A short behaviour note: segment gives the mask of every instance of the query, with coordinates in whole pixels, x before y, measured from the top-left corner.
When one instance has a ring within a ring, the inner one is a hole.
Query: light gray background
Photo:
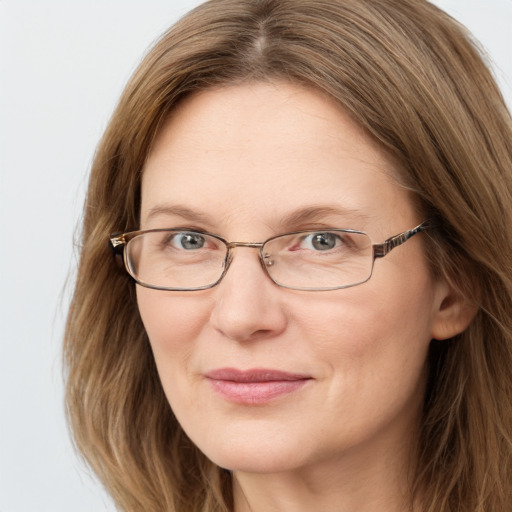
[[[199,0],[102,1],[0,0],[0,310],[3,327],[0,340],[0,512],[114,512],[112,503],[72,451],[63,417],[60,348],[70,284],[65,279],[74,274],[73,235],[80,216],[87,175],[95,147],[126,81],[151,42],[176,19],[197,4]],[[512,0],[436,0],[438,4],[469,27],[487,50],[495,64],[495,73],[508,101],[512,106]]]

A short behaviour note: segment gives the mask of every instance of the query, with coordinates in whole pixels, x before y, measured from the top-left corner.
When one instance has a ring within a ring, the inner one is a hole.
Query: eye
[[[343,243],[341,237],[335,233],[329,232],[317,232],[306,236],[302,240],[300,246],[304,249],[309,249],[317,251],[326,251],[331,250],[339,246]]]
[[[168,241],[169,244],[175,248],[180,250],[183,249],[188,251],[200,249],[204,247],[206,240],[204,236],[198,233],[188,232],[182,232],[184,233],[173,234]]]

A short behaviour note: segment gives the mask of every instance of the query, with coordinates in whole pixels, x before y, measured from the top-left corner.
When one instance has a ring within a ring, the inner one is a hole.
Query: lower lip
[[[226,380],[208,379],[214,391],[227,400],[239,404],[252,405],[263,404],[296,391],[303,387],[310,379],[252,382],[239,382]]]

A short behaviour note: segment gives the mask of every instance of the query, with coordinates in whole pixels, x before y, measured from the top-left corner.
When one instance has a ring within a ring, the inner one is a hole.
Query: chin
[[[303,450],[298,450],[299,443],[294,443],[289,446],[282,443],[281,439],[275,440],[270,436],[262,442],[256,442],[248,440],[237,442],[230,442],[229,436],[214,446],[204,446],[200,442],[197,446],[205,455],[209,459],[218,466],[224,469],[236,472],[259,473],[277,473],[297,469],[305,463]]]
[[[237,454],[221,454],[217,457],[209,458],[218,466],[233,472],[268,474],[279,473],[293,470],[298,468],[301,464],[295,464],[288,459],[284,458],[279,454],[273,453],[263,453],[256,449],[253,453]]]

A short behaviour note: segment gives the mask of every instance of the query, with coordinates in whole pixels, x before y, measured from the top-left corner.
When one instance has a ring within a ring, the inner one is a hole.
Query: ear
[[[434,303],[435,308],[432,326],[431,338],[439,340],[445,340],[463,332],[468,327],[478,311],[478,306],[474,303],[470,302],[451,286],[444,282],[438,282],[436,290],[436,299]]]

